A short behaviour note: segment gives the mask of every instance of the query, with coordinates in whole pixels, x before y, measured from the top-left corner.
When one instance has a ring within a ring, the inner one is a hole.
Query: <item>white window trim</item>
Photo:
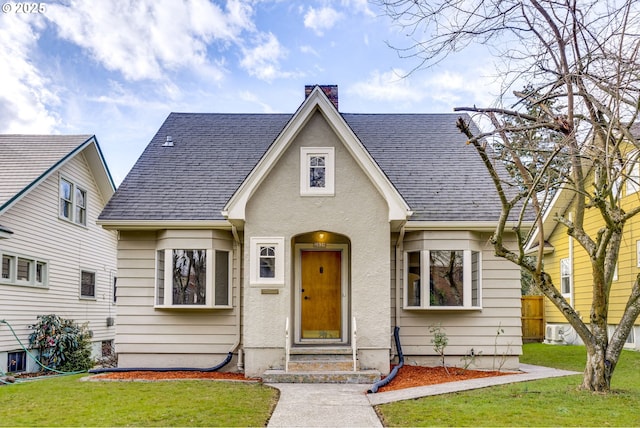
[[[404,252],[404,269],[403,273],[404,277],[403,286],[403,309],[408,310],[478,310],[482,309],[482,265],[482,251],[467,249],[444,249],[434,248],[430,250],[409,250]],[[432,306],[430,297],[431,295],[429,276],[430,274],[429,251],[463,251],[463,305],[459,306]],[[408,267],[409,258],[407,253],[420,252],[420,270],[421,274],[420,283],[420,295],[421,297],[419,306],[408,306]],[[479,270],[478,275],[477,305],[473,307],[472,285],[473,287],[472,274],[473,270],[472,253],[477,253]]]
[[[250,284],[253,286],[267,285],[272,286],[284,286],[284,264],[285,256],[284,237],[252,237],[250,240]],[[259,273],[260,271],[260,253],[259,249],[264,246],[271,246],[275,247],[275,274],[274,278],[261,278]]]
[[[300,150],[300,192],[301,196],[331,196],[335,195],[335,147],[302,147]],[[309,172],[310,166],[310,160],[312,156],[325,156],[325,188],[310,187],[310,176]]]
[[[562,296],[566,298],[571,297],[573,288],[573,268],[571,262],[571,257],[567,257],[560,260],[560,289]],[[565,292],[563,288],[563,280],[564,276],[569,278],[569,290]],[[563,262],[566,261],[568,268],[568,274],[566,275],[563,274]]]
[[[83,227],[87,227],[87,220],[89,209],[89,192],[82,186],[80,186],[75,182],[67,177],[61,175],[59,178],[58,187],[58,217],[62,220]],[[68,218],[62,215],[60,207],[60,202],[62,199],[62,195],[60,190],[62,181],[66,181],[71,185],[70,194],[71,198],[70,217]],[[76,217],[76,209],[77,205],[76,196],[76,189],[84,193],[85,197],[84,212],[84,223],[79,221]]]
[[[223,249],[213,249],[213,255],[214,259],[213,261],[214,265],[214,269],[212,272],[212,303],[214,308],[232,308],[232,303],[233,295],[232,297],[233,271],[233,255],[231,250]],[[228,254],[227,279],[227,304],[221,305],[217,305],[215,302],[215,295],[216,289],[215,278],[215,274],[217,271],[217,267],[215,261],[215,257],[217,252],[225,252]]]
[[[48,288],[49,270],[49,262],[45,260],[19,254],[6,252],[0,252],[0,284],[24,286],[43,288]],[[27,281],[17,279],[18,263],[18,259],[27,259],[30,263],[30,276],[31,280]],[[10,278],[2,278],[1,273],[1,266],[2,261],[5,256],[10,258]],[[44,269],[42,275],[42,282],[38,282],[36,279],[36,267],[39,263],[44,265]]]
[[[81,268],[79,275],[79,298],[83,300],[97,300],[97,290],[98,276],[96,271],[91,269],[87,269]],[[94,290],[93,296],[87,295],[82,294],[82,272],[92,273],[94,276],[94,282],[93,286]]]
[[[637,150],[633,150],[627,157],[627,161],[629,164],[627,168],[627,175],[625,179],[626,184],[625,188],[626,192],[626,196],[628,196],[639,191],[640,189],[640,152]]]

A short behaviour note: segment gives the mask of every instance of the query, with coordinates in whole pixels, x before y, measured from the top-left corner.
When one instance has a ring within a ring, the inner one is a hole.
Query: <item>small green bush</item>
[[[54,314],[37,316],[37,323],[31,326],[34,331],[30,334],[29,339],[30,348],[39,350],[39,360],[42,365],[54,370],[67,372],[76,371],[85,371],[92,368],[90,334],[86,325],[78,325],[74,320],[62,318]]]

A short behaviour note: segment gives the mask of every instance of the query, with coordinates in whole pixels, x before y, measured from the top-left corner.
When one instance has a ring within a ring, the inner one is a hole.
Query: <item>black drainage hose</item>
[[[377,393],[379,388],[386,385],[394,379],[398,372],[400,368],[402,368],[404,364],[404,356],[401,347],[399,336],[399,331],[400,329],[397,325],[394,329],[394,335],[397,353],[398,353],[399,362],[385,378],[375,383],[367,392],[370,393]]]
[[[197,372],[213,372],[217,371],[226,365],[230,362],[233,356],[233,352],[229,352],[227,356],[224,361],[214,367],[208,368],[179,367],[167,368],[107,368],[93,369],[88,371],[88,373],[93,374],[97,374],[115,372],[129,372],[136,371],[159,372],[184,371]]]

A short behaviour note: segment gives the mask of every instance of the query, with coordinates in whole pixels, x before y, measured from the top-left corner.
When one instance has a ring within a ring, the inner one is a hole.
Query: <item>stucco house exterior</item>
[[[339,112],[337,86],[306,86],[304,101],[294,114],[218,114],[170,113],[97,221],[108,230],[118,230],[118,321],[116,339],[120,367],[211,367],[231,353],[233,360],[224,370],[244,370],[248,376],[263,376],[267,372],[303,370],[297,360],[329,354],[356,356],[353,365],[334,369],[388,373],[395,353],[392,332],[398,325],[406,363],[438,364],[429,327],[440,326],[448,336],[447,365],[461,365],[461,357],[474,352],[477,367],[517,368],[521,352],[520,277],[518,268],[496,257],[487,242],[499,216],[499,205],[492,183],[477,154],[454,125],[458,114],[348,114]]]
[[[28,347],[29,326],[36,323],[38,315],[55,314],[82,324],[87,323],[92,334],[93,356],[101,356],[103,347],[108,348],[113,342],[115,335],[114,283],[116,278],[116,257],[117,241],[116,232],[105,230],[94,222],[114,192],[115,187],[95,136],[89,135],[0,135],[0,291],[0,320],[8,322],[24,345]],[[0,369],[5,372],[38,371],[39,367],[27,356],[6,323],[0,323]]]
[[[591,264],[587,253],[575,239],[568,235],[566,227],[557,222],[556,215],[574,219],[575,208],[574,191],[561,187],[545,211],[543,218],[544,242],[544,264],[555,285],[573,308],[581,314],[582,319],[588,322],[593,296],[593,284]],[[608,318],[610,336],[619,322],[625,309],[634,282],[640,270],[640,217],[636,216],[628,220],[624,230],[610,292]],[[626,213],[638,206],[640,194],[640,165],[637,149],[631,145],[625,156],[628,160],[628,171],[617,180],[616,187],[620,193],[620,206]],[[582,340],[563,315],[548,299],[544,299],[545,303],[545,342],[551,344],[582,344]],[[585,209],[584,230],[592,236],[596,236],[603,223],[602,217],[598,212],[598,208],[589,206]],[[640,319],[636,321],[625,343],[625,348],[640,350]],[[530,243],[538,242],[540,230],[536,229]],[[640,126],[632,127],[633,135],[640,136]],[[533,244],[532,252],[538,248]]]

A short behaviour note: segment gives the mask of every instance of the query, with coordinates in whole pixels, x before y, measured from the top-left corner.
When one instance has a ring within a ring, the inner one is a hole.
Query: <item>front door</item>
[[[301,339],[340,339],[342,329],[341,320],[342,316],[341,299],[341,262],[342,256],[341,251],[313,251],[301,250]]]

